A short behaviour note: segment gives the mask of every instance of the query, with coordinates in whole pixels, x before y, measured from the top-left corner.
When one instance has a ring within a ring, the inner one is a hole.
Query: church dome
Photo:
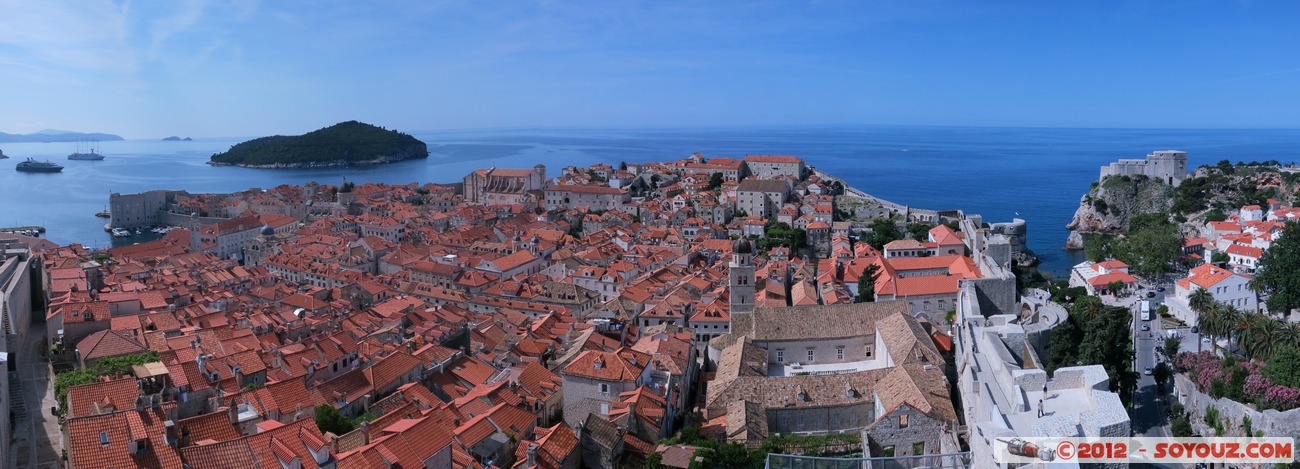
[[[272,227],[264,225],[260,230],[260,234],[263,236],[271,236],[275,235],[275,231]]]
[[[747,240],[742,239],[734,242],[733,247],[733,252],[736,254],[752,254],[753,250],[752,243]]]

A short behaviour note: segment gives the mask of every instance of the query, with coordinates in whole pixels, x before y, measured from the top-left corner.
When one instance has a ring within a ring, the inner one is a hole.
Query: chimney
[[[525,467],[530,468],[536,467],[536,460],[538,445],[530,443],[526,451],[526,462]]]
[[[627,432],[635,435],[639,434],[639,421],[636,412],[636,401],[629,401],[627,405],[628,413]]]
[[[164,423],[165,431],[165,440],[168,445],[173,447],[177,447],[179,443],[174,421],[170,420],[166,420]]]

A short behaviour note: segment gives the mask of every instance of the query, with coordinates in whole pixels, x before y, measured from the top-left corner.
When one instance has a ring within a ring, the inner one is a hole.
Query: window
[[[844,360],[844,348],[842,347],[838,347],[837,350],[837,360]]]
[[[887,457],[893,457],[895,452],[895,448],[892,444],[888,446],[885,446],[882,450],[882,456]]]
[[[784,361],[783,350],[777,350],[776,353],[776,361],[779,363],[784,363]]]
[[[99,433],[99,437],[101,445],[105,445],[109,444],[109,440],[107,432],[102,431]]]
[[[609,408],[609,404],[607,403],[601,403],[600,406],[600,413],[606,415],[608,414]]]
[[[912,451],[912,455],[920,455],[924,454],[924,450],[925,444],[924,442],[917,442],[913,444]]]
[[[610,392],[610,386],[607,384],[603,383],[599,384],[600,393],[603,395],[608,395]]]
[[[873,344],[869,343],[866,343],[864,349],[865,347],[865,357],[868,358],[872,358],[873,354]]]
[[[908,427],[909,423],[909,415],[904,414],[899,416],[899,421],[898,428],[902,429]]]
[[[807,352],[807,361],[810,363],[814,361],[814,354],[815,350],[813,349],[808,349]]]

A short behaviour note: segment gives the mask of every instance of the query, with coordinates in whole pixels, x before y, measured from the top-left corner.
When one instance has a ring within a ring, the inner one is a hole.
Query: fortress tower
[[[1187,167],[1187,155],[1186,151],[1170,150],[1159,150],[1148,154],[1145,159],[1122,159],[1101,167],[1099,182],[1109,176],[1127,176],[1142,175],[1155,179],[1173,186],[1178,186],[1188,176]]]
[[[1146,175],[1175,186],[1183,179],[1187,177],[1187,153],[1183,151],[1171,150],[1163,150],[1161,151],[1154,151],[1147,156],[1147,162]]]
[[[753,313],[755,308],[755,268],[753,262],[753,242],[742,239],[736,241],[733,245],[733,258],[729,265],[729,279],[730,313],[733,317],[737,314],[746,314]]]

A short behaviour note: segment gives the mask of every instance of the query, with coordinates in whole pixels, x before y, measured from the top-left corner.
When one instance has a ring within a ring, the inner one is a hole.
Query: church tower
[[[733,316],[736,314],[753,313],[755,308],[755,268],[753,262],[753,245],[751,241],[742,239],[736,241],[733,245],[733,258],[729,265],[729,280],[730,312]]]

